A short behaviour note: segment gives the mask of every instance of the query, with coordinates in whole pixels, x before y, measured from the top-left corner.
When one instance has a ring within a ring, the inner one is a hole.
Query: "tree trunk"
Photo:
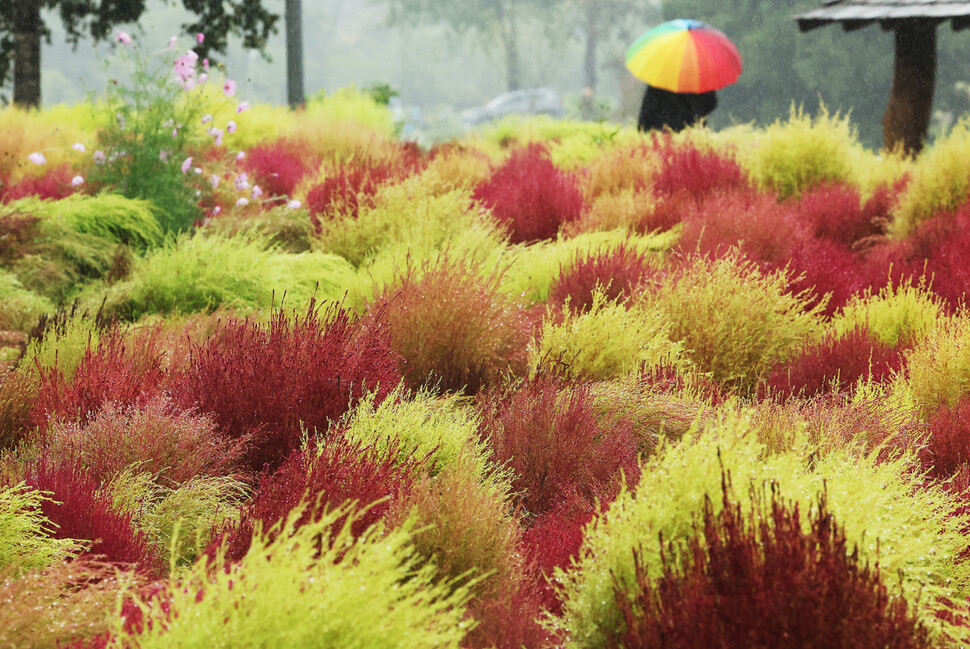
[[[506,5],[504,0],[495,1],[497,19],[506,60],[507,85],[509,92],[521,88],[521,73],[518,49],[517,27],[513,2]]]
[[[895,52],[893,81],[886,112],[883,119],[884,146],[890,150],[900,147],[907,153],[916,154],[921,150],[926,141],[931,113],[935,79],[936,57],[936,23],[931,21],[906,20],[899,23],[895,29]]]
[[[287,97],[290,108],[295,109],[305,105],[303,54],[302,21],[301,0],[286,0],[285,5],[286,62],[287,88]]]
[[[584,63],[584,86],[582,95],[581,112],[583,119],[589,120],[594,118],[594,108],[593,104],[597,80],[597,52],[599,41],[599,14],[600,6],[598,0],[585,0],[585,33],[586,37]]]
[[[41,99],[41,41],[43,30],[39,0],[16,0],[12,3],[13,9],[13,24],[14,30],[13,101],[15,105],[25,108],[39,108]]]

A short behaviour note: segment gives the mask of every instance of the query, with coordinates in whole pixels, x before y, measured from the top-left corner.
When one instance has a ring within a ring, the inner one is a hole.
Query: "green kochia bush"
[[[26,331],[32,328],[41,314],[53,311],[53,305],[50,300],[24,288],[16,276],[0,267],[0,304],[4,305],[0,313],[0,330],[17,331]]]
[[[724,386],[746,394],[774,364],[787,358],[815,335],[820,327],[818,315],[824,307],[824,300],[809,310],[801,296],[787,293],[789,276],[783,272],[763,276],[754,263],[733,252],[723,257],[712,260],[699,256],[690,261],[677,276],[643,298],[643,304],[660,310],[667,318],[671,340],[682,341],[687,356],[700,371],[710,373],[712,379]]]
[[[41,504],[48,496],[22,485],[5,485],[0,482],[0,577],[22,572],[42,569],[81,550],[80,544],[73,540],[51,538],[49,532],[53,526],[41,512]]]
[[[17,206],[47,220],[53,220],[75,232],[93,235],[115,243],[123,243],[139,251],[159,245],[162,241],[163,233],[157,218],[158,210],[150,201],[126,198],[120,195],[106,193],[95,196],[75,195],[56,201],[43,201],[28,199],[18,202]]]
[[[340,300],[354,270],[340,257],[318,253],[282,253],[255,234],[244,233],[235,236],[197,234],[172,240],[145,258],[136,260],[130,276],[108,290],[106,307],[112,312],[134,320],[147,313],[187,313],[213,310],[220,306],[248,309],[271,306],[274,296],[277,305],[286,291],[288,306],[304,305],[315,292],[318,299]]]
[[[200,559],[178,582],[173,581],[161,597],[169,613],[157,600],[146,605],[150,628],[131,641],[143,649],[159,647],[210,648],[215,646],[250,647],[351,647],[415,649],[434,648],[458,648],[469,624],[463,620],[467,589],[435,581],[433,564],[420,565],[405,527],[383,533],[373,528],[354,542],[350,530],[352,517],[331,536],[330,529],[349,510],[344,506],[323,515],[319,521],[293,528],[301,512],[295,511],[271,543],[258,532],[245,556],[228,570],[213,569]]]
[[[612,632],[623,627],[613,590],[617,584],[624,590],[636,586],[634,552],[638,553],[649,578],[658,579],[662,569],[660,535],[664,543],[683,541],[692,535],[707,496],[719,510],[722,475],[730,475],[741,507],[750,508],[750,492],[776,487],[779,495],[808,511],[826,491],[829,510],[845,529],[849,547],[858,546],[861,559],[878,565],[887,583],[899,583],[917,618],[935,633],[949,633],[962,638],[967,632],[937,615],[948,601],[963,601],[970,591],[970,566],[957,559],[967,544],[961,531],[968,523],[966,516],[953,514],[958,501],[941,487],[924,485],[920,474],[914,471],[914,458],[908,455],[880,463],[875,453],[861,456],[844,447],[806,461],[812,449],[804,448],[780,454],[769,454],[744,416],[733,415],[677,444],[662,445],[657,454],[644,464],[638,489],[621,494],[608,511],[587,528],[586,541],[574,568],[558,576],[563,580],[564,614],[559,623],[570,638],[570,647],[601,647]]]

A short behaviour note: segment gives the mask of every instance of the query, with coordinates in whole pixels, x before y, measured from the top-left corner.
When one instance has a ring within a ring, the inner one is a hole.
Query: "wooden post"
[[[936,22],[929,20],[901,20],[895,27],[895,52],[893,81],[886,112],[883,119],[884,144],[889,151],[901,146],[906,153],[915,154],[921,150],[926,141],[931,114],[935,79],[936,57]]]
[[[41,8],[39,0],[18,0],[12,4],[13,22],[13,103],[23,108],[39,108],[41,100],[41,39],[43,31],[43,23],[41,19]]]

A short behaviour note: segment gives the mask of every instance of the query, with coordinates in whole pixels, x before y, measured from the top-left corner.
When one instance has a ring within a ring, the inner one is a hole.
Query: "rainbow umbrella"
[[[626,53],[626,67],[638,78],[653,86],[674,92],[701,93],[717,90],[735,82],[742,71],[742,60],[737,48],[724,33],[700,21],[680,19],[665,22],[648,30],[629,47]]]

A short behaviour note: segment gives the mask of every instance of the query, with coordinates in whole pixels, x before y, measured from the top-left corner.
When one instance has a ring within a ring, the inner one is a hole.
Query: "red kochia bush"
[[[690,142],[675,144],[669,134],[654,135],[653,147],[661,162],[660,170],[654,175],[653,192],[659,198],[666,198],[682,192],[696,198],[700,198],[723,190],[742,189],[751,187],[748,180],[740,165],[734,160],[724,157],[713,151],[702,151]]]
[[[160,576],[164,570],[160,557],[150,544],[147,536],[132,525],[131,516],[114,510],[109,493],[99,490],[100,486],[81,466],[80,462],[72,459],[53,461],[43,455],[28,469],[25,481],[28,486],[51,494],[51,499],[43,502],[42,512],[52,523],[49,534],[54,538],[86,540],[92,542],[85,554],[102,555],[107,562],[135,565],[150,576]]]
[[[793,294],[804,294],[807,308],[815,308],[828,294],[828,300],[822,312],[830,317],[848,303],[851,297],[874,287],[876,276],[868,273],[866,262],[861,259],[846,246],[830,239],[818,238],[802,242],[795,247],[789,260],[774,264],[772,269],[777,270],[787,269],[791,280],[787,289]]]
[[[157,358],[141,358],[129,352],[122,333],[115,328],[103,334],[96,349],[86,351],[72,379],[68,380],[57,367],[41,370],[38,395],[31,413],[32,422],[41,429],[53,418],[68,422],[87,423],[107,402],[122,406],[141,406],[162,394],[166,385],[166,374]]]
[[[265,462],[277,467],[299,444],[304,431],[323,433],[365,394],[374,391],[377,404],[401,382],[397,359],[389,344],[389,332],[378,322],[352,322],[348,314],[338,307],[330,307],[323,317],[319,317],[315,305],[310,304],[305,315],[275,313],[268,326],[241,320],[228,322],[194,353],[189,367],[174,387],[174,401],[185,407],[211,414],[223,435],[236,439],[254,436],[246,461],[253,470],[260,471]]]
[[[513,472],[513,492],[524,509],[527,522],[563,506],[592,510],[596,501],[610,503],[618,492],[623,474],[631,485],[639,480],[639,470],[631,424],[623,421],[605,427],[594,410],[589,386],[582,384],[564,387],[552,378],[539,377],[527,382],[510,394],[496,391],[483,395],[480,404],[482,413],[481,434],[491,445],[493,458],[497,464],[510,467]]]
[[[501,289],[501,277],[495,274],[485,275],[473,264],[444,257],[433,263],[427,261],[419,271],[409,266],[398,287],[388,290],[370,305],[367,320],[385,322],[390,330],[392,348],[400,356],[401,370],[411,385],[437,387],[445,391],[475,393],[484,386],[493,384],[508,372],[517,375],[524,373],[527,365],[527,347],[532,335],[533,317]]]
[[[157,397],[141,407],[125,407],[112,403],[105,404],[86,424],[55,421],[45,436],[48,453],[55,457],[77,457],[92,477],[100,482],[109,481],[126,467],[137,464],[139,471],[151,472],[167,485],[181,484],[196,476],[230,474],[244,451],[242,444],[223,438],[209,416],[178,410],[164,397]]]
[[[536,142],[526,147],[514,149],[505,163],[493,172],[489,179],[479,184],[473,193],[473,198],[490,210],[496,219],[507,227],[512,243],[522,243],[554,238],[562,225],[579,218],[584,208],[584,198],[576,178],[557,169],[544,146]]]
[[[944,480],[956,474],[970,465],[970,398],[964,397],[952,408],[944,404],[939,406],[928,422],[928,434],[925,447],[920,451],[920,457],[924,466],[929,469],[929,477]]]
[[[583,542],[583,528],[591,519],[595,512],[591,507],[584,510],[566,506],[547,512],[535,520],[533,524],[522,536],[521,545],[529,566],[535,576],[538,595],[544,608],[554,613],[560,613],[562,604],[558,592],[553,586],[551,581],[555,568],[566,568],[572,558],[578,554]]]
[[[331,218],[339,214],[345,214],[356,217],[361,207],[371,204],[378,188],[392,177],[391,170],[385,166],[366,166],[359,163],[350,163],[335,169],[332,173],[328,173],[324,180],[309,190],[306,197],[306,203],[315,229],[320,230],[321,219]]]
[[[856,188],[845,184],[826,184],[814,188],[789,203],[797,220],[807,225],[813,236],[825,238],[849,246],[868,238],[885,234],[885,197],[888,190],[884,188],[865,204],[862,203],[860,195]]]
[[[337,437],[323,442],[319,455],[313,443],[306,449],[293,452],[274,473],[263,475],[251,502],[243,508],[239,523],[225,538],[226,558],[233,561],[241,559],[249,549],[254,531],[258,525],[266,532],[283,521],[298,504],[306,503],[306,508],[295,524],[299,526],[320,520],[324,512],[355,500],[358,511],[364,511],[351,525],[351,531],[355,538],[384,517],[397,499],[405,494],[413,482],[415,464],[400,464],[395,453],[383,453]],[[336,530],[343,526],[345,518],[334,523]]]
[[[725,485],[721,513],[715,513],[709,497],[705,503],[701,528],[682,551],[672,548],[661,554],[663,575],[652,580],[638,558],[633,594],[617,587],[616,602],[625,623],[613,632],[606,646],[670,649],[780,647],[788,648],[919,649],[932,646],[928,631],[912,617],[904,597],[891,595],[877,568],[863,564],[857,549],[849,550],[844,531],[829,513],[824,495],[819,500],[818,509],[809,513],[809,532],[803,531],[798,505],[786,503],[775,493],[766,506],[763,495],[752,494],[756,504],[746,513],[732,500]]]
[[[50,168],[46,174],[42,176],[24,178],[18,182],[5,188],[0,184],[0,196],[2,196],[2,202],[6,203],[30,196],[42,199],[62,199],[76,192],[76,188],[70,184],[75,174],[68,165],[63,164],[58,166]]]
[[[259,186],[269,196],[286,196],[291,195],[299,182],[308,174],[315,171],[320,162],[319,157],[305,141],[284,139],[258,144],[247,151],[242,163],[243,168],[251,175],[251,181]]]
[[[782,398],[797,396],[811,397],[833,391],[838,392],[849,387],[863,377],[875,382],[881,382],[890,378],[902,368],[903,355],[900,349],[892,347],[872,338],[868,330],[857,328],[840,337],[829,335],[817,344],[808,347],[795,357],[773,369],[766,381],[768,392]]]
[[[809,238],[807,228],[795,219],[788,208],[778,203],[773,195],[744,187],[711,194],[702,201],[695,199],[685,211],[683,217],[684,227],[677,246],[688,252],[696,251],[716,256],[738,246],[748,258],[772,267],[782,266],[790,259],[794,248]]]
[[[588,311],[592,304],[594,291],[597,286],[602,287],[607,298],[612,300],[622,297],[629,297],[643,278],[656,272],[655,268],[648,260],[646,254],[629,245],[621,245],[609,250],[589,253],[584,257],[575,259],[570,267],[562,268],[550,291],[549,301],[555,304],[564,304],[568,297],[571,308],[579,312]]]

